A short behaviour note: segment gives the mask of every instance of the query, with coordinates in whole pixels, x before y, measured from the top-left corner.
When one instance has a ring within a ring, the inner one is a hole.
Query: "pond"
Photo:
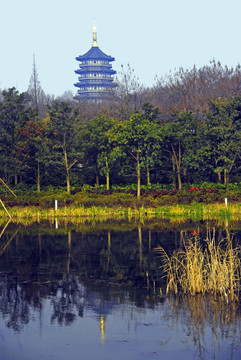
[[[28,225],[10,223],[1,225],[0,230],[0,360],[69,359],[73,360],[82,359],[116,360],[155,359],[241,359],[241,310],[239,304],[227,304],[218,299],[205,296],[181,297],[165,296],[165,286],[160,267],[160,257],[156,251],[156,246],[162,246],[168,251],[178,248],[183,238],[194,237],[205,238],[208,231],[217,238],[228,235],[235,237],[235,242],[240,242],[241,226],[240,222],[199,222],[164,219],[144,224],[136,222],[124,223],[91,223],[85,222],[72,224],[57,220],[53,223],[45,222]]]

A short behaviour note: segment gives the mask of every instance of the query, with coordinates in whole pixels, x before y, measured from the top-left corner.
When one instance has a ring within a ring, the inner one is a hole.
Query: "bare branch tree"
[[[168,74],[160,78],[156,78],[156,85],[154,86],[152,95],[154,105],[159,106],[162,112],[169,112],[171,107],[182,110],[187,108],[191,110],[200,110],[202,111],[208,108],[209,99],[216,99],[219,97],[225,97],[230,98],[235,94],[239,95],[241,92],[241,69],[239,64],[234,68],[223,67],[219,61],[211,60],[209,65],[206,65],[198,69],[195,65],[190,69],[179,68],[176,72]]]
[[[134,70],[128,62],[126,70],[122,63],[121,67],[121,71],[117,77],[115,83],[116,81],[116,87],[114,91],[116,98],[117,102],[120,107],[120,118],[124,119],[128,119],[133,112],[141,110],[142,105],[145,100],[145,91],[144,86],[140,84],[139,79],[135,74]]]

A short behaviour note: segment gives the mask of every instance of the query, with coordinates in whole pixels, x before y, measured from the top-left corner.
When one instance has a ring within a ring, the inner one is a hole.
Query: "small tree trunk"
[[[176,170],[174,156],[172,156],[172,169],[173,185],[173,190],[176,190]]]
[[[224,185],[228,184],[227,183],[227,172],[225,168],[224,170]]]
[[[15,173],[14,180],[16,186],[18,183],[18,177]]]
[[[229,172],[226,171],[226,191],[229,191]]]
[[[181,160],[182,156],[181,151],[181,144],[179,140],[179,144],[178,153],[177,155],[173,146],[171,146],[172,150],[173,157],[175,165],[177,172],[178,188],[180,190],[182,189],[181,174]]]
[[[109,175],[109,171],[106,175],[106,189],[109,190],[110,188],[110,184]]]
[[[222,181],[221,176],[221,172],[219,172],[217,173],[218,177],[218,182],[221,183],[221,179]]]
[[[70,181],[69,170],[68,161],[67,152],[65,149],[64,151],[65,166],[66,168],[66,179],[67,187],[67,191],[70,195]]]
[[[70,181],[69,172],[68,170],[66,178],[67,186],[67,191],[70,195]]]
[[[218,181],[220,184],[222,180],[221,173],[222,172],[218,171],[217,170]],[[215,166],[218,167],[218,162],[216,158],[215,161]]]
[[[182,185],[181,178],[180,169],[177,169],[177,173],[178,183],[178,189],[181,190],[182,189]]]
[[[147,185],[150,185],[151,184],[150,179],[150,171],[149,164],[147,164]]]
[[[177,167],[178,173],[178,189],[180,190],[182,189],[181,174],[181,144],[179,140],[179,144],[178,159],[178,169]]]
[[[140,163],[140,150],[137,150],[137,168],[136,166],[137,172],[137,197],[138,201],[140,199],[141,187],[141,178]]]
[[[37,167],[37,192],[40,193],[40,165],[38,160]]]
[[[106,190],[109,190],[110,186],[109,172],[109,168],[108,159],[106,156]]]
[[[99,169],[97,163],[96,166],[96,186],[99,186]]]
[[[96,174],[96,186],[99,186],[99,176],[100,175]]]

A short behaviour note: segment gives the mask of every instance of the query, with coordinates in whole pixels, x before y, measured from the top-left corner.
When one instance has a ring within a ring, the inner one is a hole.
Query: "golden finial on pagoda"
[[[93,29],[93,40],[92,47],[98,47],[97,38],[97,34],[96,27],[94,24]]]

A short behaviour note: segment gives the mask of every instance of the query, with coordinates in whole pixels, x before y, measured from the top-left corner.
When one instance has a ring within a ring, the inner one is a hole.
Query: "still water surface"
[[[191,298],[165,298],[163,284],[160,269],[160,259],[154,249],[161,244],[168,252],[179,246],[184,237],[196,236],[205,237],[208,230],[217,237],[224,236],[228,226],[206,223],[171,224],[167,221],[148,225],[134,224],[69,225],[41,223],[25,227],[9,223],[0,240],[0,360],[71,359],[129,360],[142,359],[225,359],[239,360],[241,355],[241,315],[239,306],[231,306],[216,299],[199,296]],[[229,227],[228,231],[239,239],[241,233],[237,224],[235,228]]]

